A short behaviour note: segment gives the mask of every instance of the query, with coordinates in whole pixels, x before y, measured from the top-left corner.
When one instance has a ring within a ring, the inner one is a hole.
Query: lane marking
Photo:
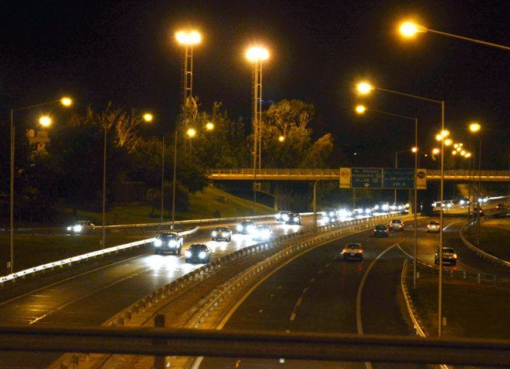
[[[303,294],[304,294],[308,291],[308,287],[307,287],[303,289]]]
[[[299,307],[301,304],[303,300],[303,298],[301,297],[297,300],[296,305],[296,307]]]
[[[294,312],[292,312],[290,319],[290,321],[294,321],[295,317],[296,317],[296,313]]]
[[[394,247],[399,245],[397,242],[386,249],[375,258],[367,269],[364,275],[358,288],[357,295],[356,304],[357,302],[356,312],[357,326],[358,334],[363,335],[362,321],[361,316],[361,303],[362,291],[366,280],[371,270],[375,264],[383,255]],[[365,362],[365,367],[368,369],[372,369],[372,364],[369,362]]]
[[[313,278],[310,280],[310,284],[311,283],[315,282],[315,278]]]

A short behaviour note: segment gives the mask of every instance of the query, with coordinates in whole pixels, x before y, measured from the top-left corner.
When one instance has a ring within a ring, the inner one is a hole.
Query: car
[[[476,216],[482,216],[482,217],[484,216],[484,212],[482,208],[480,207],[474,207],[473,210],[473,215]]]
[[[68,233],[75,234],[79,234],[88,233],[92,231],[95,227],[95,225],[89,220],[81,220],[76,222],[76,223],[72,225],[67,227],[66,230]]]
[[[254,230],[252,234],[252,239],[255,241],[265,241],[269,240],[272,236],[272,232],[270,228],[267,226],[257,226]]]
[[[192,244],[184,253],[186,263],[192,263],[197,262],[206,264],[210,262],[211,253],[208,247],[204,244]]]
[[[276,214],[276,216],[275,217],[278,222],[287,222],[289,219],[289,214],[293,213],[290,211],[281,211],[280,213]]]
[[[256,227],[254,222],[250,220],[244,220],[236,226],[237,233],[238,232],[242,234],[250,234],[255,230],[255,226]]]
[[[428,223],[427,228],[427,233],[440,233],[440,227],[441,229],[439,222],[435,221],[432,221]]]
[[[387,226],[383,225],[376,225],[376,227],[374,229],[374,236],[377,237],[389,237],[389,230]]]
[[[506,204],[504,203],[498,203],[497,206],[497,210],[506,210],[507,208]]]
[[[402,220],[398,219],[393,219],[389,224],[389,229],[393,231],[404,231],[405,227],[405,225]]]
[[[336,209],[332,208],[326,208],[322,213],[324,217],[335,218],[335,219],[339,217],[338,216]]]
[[[458,257],[454,249],[450,247],[443,247],[443,256],[442,254],[443,263],[450,263],[450,265],[454,266],[458,263],[457,262]],[[435,264],[439,266],[439,258],[438,251],[436,251],[435,254]]]
[[[229,242],[231,241],[232,235],[232,231],[227,227],[217,227],[212,231],[211,236],[213,241],[217,241],[222,240]]]
[[[289,213],[288,215],[288,219],[285,223],[290,225],[291,224],[295,224],[300,225],[302,224],[302,220],[300,214],[296,213]]]
[[[359,243],[349,243],[342,249],[341,253],[343,260],[356,259],[360,261],[363,261],[363,253],[364,251],[361,244]]]
[[[179,233],[173,232],[166,233],[162,233],[158,236],[154,242],[155,250],[155,254],[171,253],[175,255],[181,255],[181,252],[183,244],[183,237]]]

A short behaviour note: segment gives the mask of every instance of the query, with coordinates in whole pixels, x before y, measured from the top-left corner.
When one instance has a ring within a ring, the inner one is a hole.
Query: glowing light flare
[[[180,31],[176,33],[176,38],[179,43],[183,45],[189,45],[187,46],[199,44],[201,41],[201,34],[197,31],[193,30],[191,31]]]
[[[252,47],[247,50],[246,55],[247,59],[250,61],[254,62],[267,60],[269,57],[269,51],[266,49],[262,47]]]
[[[466,152],[465,158],[469,158],[473,155],[472,154],[468,152],[467,154]]]
[[[442,130],[444,131],[440,131],[442,132],[440,133],[443,138],[445,138],[449,136],[450,134],[451,133],[447,130]]]
[[[285,140],[285,136],[281,135],[280,135],[278,139],[279,142],[284,142]]]
[[[479,132],[481,129],[481,125],[478,123],[474,122],[469,125],[469,130],[474,133]]]
[[[44,127],[48,127],[52,125],[53,121],[51,117],[47,116],[41,116],[39,119],[39,124]]]
[[[442,141],[443,140],[443,136],[441,134],[437,134],[439,135],[436,135],[436,140],[438,141]]]
[[[145,122],[152,122],[154,118],[154,117],[151,113],[145,113],[142,117]]]
[[[186,132],[187,136],[190,138],[191,138],[195,137],[197,133],[195,129],[193,128],[189,128]]]
[[[418,148],[416,147],[412,147],[411,151],[414,153],[417,153],[418,152]]]
[[[208,122],[205,126],[205,127],[207,131],[211,131],[214,130],[215,126],[212,122]]]
[[[369,94],[371,91],[375,89],[370,83],[366,82],[360,82],[362,83],[358,83],[356,88],[359,93],[363,95]]]
[[[366,112],[367,108],[365,106],[361,105],[357,105],[355,109],[356,113],[360,114],[364,114]]]
[[[61,98],[60,102],[63,106],[67,107],[71,106],[73,102],[71,98],[67,97],[62,97],[64,98]]]
[[[403,37],[408,38],[413,38],[416,34],[417,33],[425,33],[427,32],[427,28],[416,24],[412,22],[405,22],[400,25],[399,30],[400,33]]]
[[[452,145],[453,141],[451,139],[447,139],[444,141],[444,145],[447,146],[448,146]]]
[[[452,151],[452,153],[454,156],[457,155],[457,151]]]

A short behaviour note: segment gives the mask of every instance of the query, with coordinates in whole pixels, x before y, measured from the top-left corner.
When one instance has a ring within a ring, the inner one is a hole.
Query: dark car
[[[343,260],[355,259],[361,261],[363,261],[363,249],[360,243],[349,243],[342,249],[341,253]]]
[[[290,225],[291,224],[295,224],[300,225],[302,224],[302,220],[300,214],[296,213],[289,213],[288,218],[288,219],[285,223]]]
[[[231,241],[232,233],[232,231],[227,227],[216,227],[212,232],[211,236],[213,241],[217,241],[222,240],[229,242]]]
[[[377,237],[389,237],[389,231],[387,226],[383,225],[377,225],[374,229],[374,236]]]
[[[209,263],[211,255],[210,251],[206,245],[202,244],[192,244],[185,252],[185,261],[188,263],[192,263],[197,262],[207,264],[205,263]]]
[[[450,265],[455,266],[457,262],[458,257],[454,249],[450,247],[443,247],[443,256],[442,254],[443,263],[450,263]],[[435,254],[435,264],[439,266],[439,258],[438,251],[436,251]]]
[[[473,210],[473,215],[476,216],[482,216],[480,217],[484,216],[484,212],[482,208],[480,207],[474,207]]]
[[[181,255],[181,252],[183,244],[183,237],[179,234],[175,232],[170,232],[168,233],[163,233],[154,241],[155,251],[156,254],[172,253],[175,255]]]
[[[289,214],[293,213],[290,211],[281,211],[280,213],[276,214],[276,216],[275,217],[278,222],[287,222],[289,218]]]
[[[236,226],[236,230],[240,233],[245,234],[250,234],[255,230],[255,226],[256,227],[254,222],[250,220],[244,220]]]

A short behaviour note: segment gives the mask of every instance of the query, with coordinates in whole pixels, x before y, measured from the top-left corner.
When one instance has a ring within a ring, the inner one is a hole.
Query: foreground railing
[[[314,360],[319,361],[341,361],[470,365],[501,367],[510,366],[510,340],[500,340],[439,339],[407,337],[341,334],[282,333],[258,332],[229,332],[213,330],[173,330],[161,328],[48,328],[32,327],[0,327],[0,351],[36,352],[58,352],[97,353],[164,356],[195,356],[274,359]]]

